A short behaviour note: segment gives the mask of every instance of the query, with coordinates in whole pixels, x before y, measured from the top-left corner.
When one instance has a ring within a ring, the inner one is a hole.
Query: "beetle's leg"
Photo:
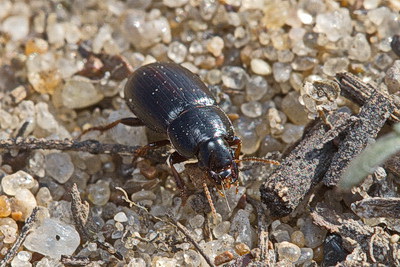
[[[134,155],[133,162],[135,162],[138,157],[144,156],[147,152],[148,150],[153,149],[159,148],[170,144],[170,141],[168,140],[162,140],[154,142],[153,142],[141,147],[136,150]]]
[[[188,196],[187,193],[187,189],[184,182],[181,177],[179,173],[177,171],[174,166],[174,164],[183,162],[187,160],[188,159],[175,152],[169,156],[168,162],[173,174],[177,187],[180,189],[181,193],[182,200],[184,205],[186,201]]]
[[[241,152],[241,148],[242,142],[240,138],[236,136],[234,136],[232,140],[228,140],[228,144],[231,146],[235,145],[237,146],[235,150],[235,159],[239,159],[240,154]]]
[[[129,126],[135,127],[136,126],[144,126],[143,122],[137,118],[130,117],[128,118],[123,118],[115,121],[109,124],[104,126],[100,126],[92,127],[83,131],[79,136],[78,139],[79,139],[85,134],[92,131],[99,131],[102,133],[107,130],[111,129],[119,124],[123,124]]]

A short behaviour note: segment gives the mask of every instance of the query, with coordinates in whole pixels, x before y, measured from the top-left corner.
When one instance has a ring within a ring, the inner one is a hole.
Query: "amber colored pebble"
[[[242,256],[249,253],[250,251],[249,247],[245,244],[243,243],[239,243],[235,245],[235,249],[236,253],[237,253],[241,256]]]
[[[137,163],[137,167],[140,169],[140,173],[148,179],[151,179],[149,180],[156,178],[157,174],[157,170],[156,167],[152,166],[149,161],[145,160],[144,160]]]
[[[318,263],[322,262],[324,255],[323,246],[318,246],[320,247],[317,247],[313,249],[314,253],[314,255],[313,260],[314,260]]]
[[[8,217],[11,213],[11,204],[7,196],[3,195],[1,195],[0,198],[0,218]]]
[[[16,221],[23,221],[23,215],[21,211],[15,211],[11,213],[12,220],[13,219]]]
[[[48,43],[44,40],[39,38],[35,38],[27,41],[25,45],[25,55],[27,55],[27,56],[34,53],[42,54],[47,52],[48,50]]]
[[[228,251],[226,251],[216,256],[214,260],[214,264],[218,266],[219,265],[226,263],[234,259],[234,257],[232,253]]]

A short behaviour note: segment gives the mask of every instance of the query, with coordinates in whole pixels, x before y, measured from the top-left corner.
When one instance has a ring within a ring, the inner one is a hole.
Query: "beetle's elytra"
[[[177,150],[168,159],[178,186],[184,191],[184,185],[173,165],[191,158],[197,158],[199,167],[205,170],[217,185],[228,189],[232,183],[236,183],[238,176],[238,168],[236,162],[240,153],[240,139],[235,136],[232,124],[225,112],[218,107],[215,100],[205,84],[201,81],[199,77],[185,68],[173,63],[152,63],[139,68],[130,77],[125,87],[125,99],[128,106],[141,122],[148,127],[156,131],[167,135],[168,140],[149,145],[153,147],[170,143]],[[238,146],[234,150],[231,146]]]
[[[137,156],[142,155],[148,149],[171,144],[176,151],[171,154],[168,161],[177,184],[184,196],[186,189],[185,184],[176,170],[174,164],[185,161],[191,158],[197,158],[199,167],[205,171],[218,188],[230,188],[232,184],[238,184],[238,162],[244,160],[253,160],[276,164],[278,162],[261,159],[251,158],[239,160],[241,141],[234,133],[234,129],[230,120],[223,110],[218,107],[215,100],[205,84],[201,81],[199,77],[180,65],[172,63],[162,63],[158,62],[146,65],[139,68],[130,76],[125,86],[125,99],[128,107],[138,118],[123,118],[103,127],[94,127],[84,131],[82,135],[89,131],[96,130],[105,131],[120,123],[131,126],[146,126],[165,135],[167,139],[146,145],[138,151]]]

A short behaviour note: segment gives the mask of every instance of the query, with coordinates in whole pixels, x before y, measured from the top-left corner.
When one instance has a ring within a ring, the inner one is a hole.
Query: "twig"
[[[13,138],[11,139],[6,139],[0,140],[0,149],[9,150],[15,149],[22,150],[32,150],[39,149],[50,150],[52,149],[64,151],[74,151],[87,152],[93,154],[115,154],[129,156],[133,156],[140,146],[130,146],[118,144],[104,144],[95,140],[90,140],[80,141],[68,139],[60,140],[49,140],[42,138],[39,139],[33,138],[26,139],[22,138]],[[154,162],[161,163],[166,161],[168,155],[160,149],[150,150],[140,157],[153,160]]]
[[[81,235],[85,241],[92,239],[90,234],[85,226],[87,223],[88,218],[89,214],[89,204],[86,200],[83,204],[76,184],[74,183],[72,186],[70,194],[71,196],[71,206],[72,216],[78,231]]]
[[[255,209],[257,214],[258,222],[258,244],[260,251],[260,262],[263,266],[264,263],[267,266],[272,266],[276,263],[275,252],[270,253],[269,246],[269,242],[268,227],[271,222],[271,218],[268,221],[267,212],[262,206],[259,200],[257,200],[249,196],[246,197],[247,202],[251,204]]]
[[[30,215],[25,222],[24,226],[22,227],[21,232],[16,241],[7,253],[3,259],[0,263],[0,267],[4,267],[8,265],[12,260],[14,258],[25,239],[35,223],[37,218],[37,214],[40,209],[39,207],[35,207]]]
[[[210,258],[208,256],[199,245],[191,236],[191,235],[185,226],[175,220],[171,215],[167,213],[167,216],[170,220],[173,225],[179,229],[192,244],[203,257],[206,261],[211,267],[215,266],[212,262]]]
[[[74,183],[71,189],[70,196],[71,194],[71,205],[72,215],[76,226],[78,231],[85,240],[93,240],[93,236],[89,233],[87,225],[88,225],[89,211],[89,205],[86,201],[82,203],[79,192],[75,183]],[[106,242],[102,242],[98,240],[94,240],[98,246],[103,249],[107,251],[112,255],[113,255],[118,259],[122,261],[123,257],[113,246]]]
[[[84,256],[78,256],[62,255],[61,258],[61,263],[65,265],[74,266],[87,266],[87,265],[96,263],[96,265],[101,265],[106,264],[102,261],[93,261],[89,259],[91,258]]]
[[[92,140],[78,141],[69,139],[59,140],[49,140],[42,138],[38,139],[32,138],[27,139],[19,138],[15,138],[11,139],[6,139],[0,140],[0,149],[4,149],[8,150],[15,149],[29,150],[42,149],[53,149],[65,151],[65,150],[72,151],[78,151],[87,152],[93,154],[112,154],[129,155],[133,155],[140,146],[129,146],[117,144],[103,144],[98,141]]]

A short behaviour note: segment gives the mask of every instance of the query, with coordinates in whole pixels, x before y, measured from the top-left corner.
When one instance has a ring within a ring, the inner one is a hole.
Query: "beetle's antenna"
[[[203,186],[205,193],[206,196],[211,209],[211,211],[215,220],[217,219],[216,211],[212,200],[211,195],[209,191],[206,183],[203,183]]]
[[[249,157],[247,158],[237,159],[233,160],[237,163],[244,161],[253,161],[262,162],[268,164],[280,165],[280,162],[273,160],[266,159],[254,157]]]

